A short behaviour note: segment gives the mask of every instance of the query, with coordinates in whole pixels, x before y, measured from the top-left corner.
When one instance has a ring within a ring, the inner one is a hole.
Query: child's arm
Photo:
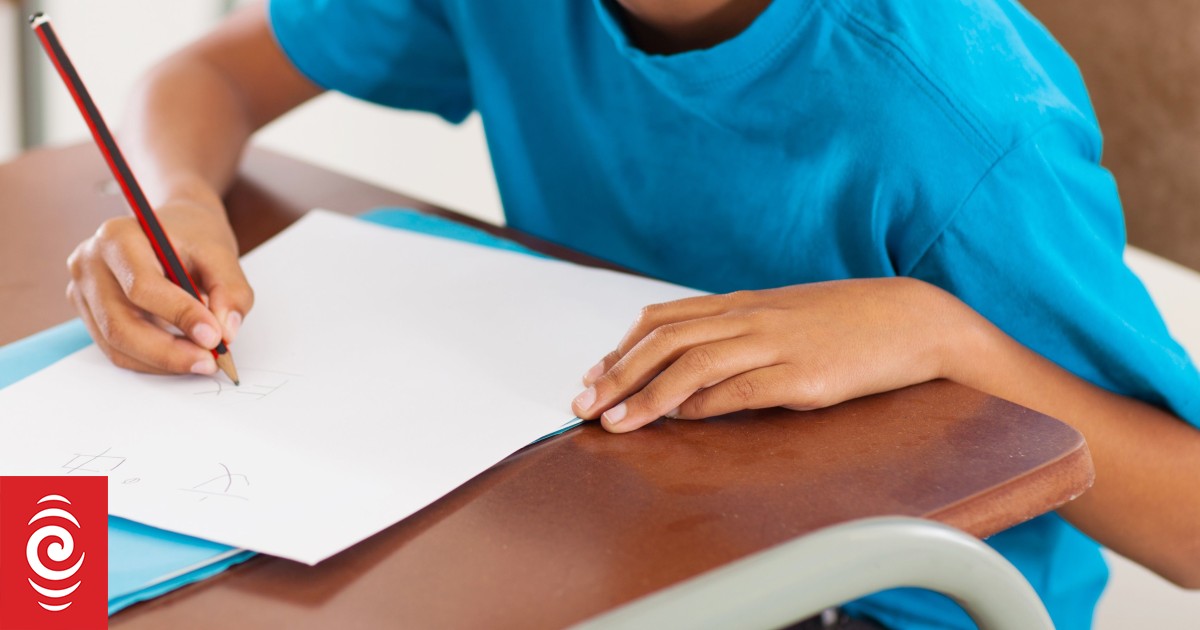
[[[1159,408],[1103,390],[1062,369],[1013,340],[953,296],[932,285],[908,277],[844,281],[696,298],[648,307],[615,351],[584,379],[591,388],[575,400],[575,412],[585,419],[600,417],[607,430],[630,432],[665,415],[693,420],[750,408],[782,407],[811,409],[938,378],[949,379],[1056,417],[1083,433],[1097,469],[1095,486],[1059,513],[1095,539],[1186,588],[1200,588],[1200,501],[1193,500],[1200,483],[1200,432]]]
[[[1051,123],[1013,148],[973,187],[950,223],[919,252],[902,252],[891,259],[916,261],[896,272],[909,278],[851,280],[695,299],[650,307],[613,352],[584,381],[592,385],[573,405],[582,418],[602,417],[606,429],[629,432],[668,413],[695,419],[741,409],[781,405],[805,410],[940,377],[950,379],[1057,417],[1085,435],[1097,470],[1094,488],[1059,512],[1088,535],[1184,587],[1200,588],[1200,430],[1200,375],[1183,350],[1170,337],[1148,294],[1121,259],[1124,242],[1119,200],[1111,176],[1096,164],[1098,150],[1073,123]]]
[[[244,144],[255,129],[320,92],[290,64],[273,40],[262,4],[242,10],[216,31],[157,65],[142,83],[133,100],[120,136],[123,149],[177,250],[210,303],[207,309],[165,278],[151,248],[132,216],[105,221],[95,235],[79,245],[67,261],[72,275],[67,292],[96,343],[116,365],[140,371],[174,373],[214,373],[216,366],[209,351],[223,336],[232,343],[242,318],[253,305],[253,294],[240,268],[236,241],[226,218],[220,195],[231,182]],[[151,315],[183,331],[189,337],[182,340],[152,322]]]

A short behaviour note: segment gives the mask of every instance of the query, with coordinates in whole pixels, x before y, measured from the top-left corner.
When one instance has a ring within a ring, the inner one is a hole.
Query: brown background
[[[1105,138],[1104,164],[1115,174],[1125,206],[1129,236],[1132,244],[1200,270],[1200,3],[1193,0],[1023,0],[1026,7],[1040,19],[1074,57],[1086,80]]]

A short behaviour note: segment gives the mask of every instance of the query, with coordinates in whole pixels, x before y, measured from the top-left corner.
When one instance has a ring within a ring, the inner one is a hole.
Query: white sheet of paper
[[[698,294],[679,286],[386,228],[316,210],[244,259],[244,268],[256,292],[256,304],[232,349],[243,383],[236,388],[223,377],[142,375],[114,368],[94,345],[0,392],[0,475],[108,474],[111,514],[222,543],[314,564],[412,514],[525,445],[571,421],[570,399],[580,390],[580,375],[616,344],[642,306]]]

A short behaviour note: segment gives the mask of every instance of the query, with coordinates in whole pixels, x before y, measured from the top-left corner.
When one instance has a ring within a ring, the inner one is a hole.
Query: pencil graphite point
[[[39,12],[31,15],[29,19],[30,24],[32,28],[36,28],[49,21],[48,15],[47,17],[43,12]]]
[[[240,380],[230,352],[227,348],[224,353],[218,353],[216,357],[217,366],[227,375],[236,386],[240,386]]]

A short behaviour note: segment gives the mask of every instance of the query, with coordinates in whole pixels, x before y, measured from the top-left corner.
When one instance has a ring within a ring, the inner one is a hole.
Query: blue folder
[[[108,610],[111,615],[133,604],[156,597],[191,583],[208,578],[252,557],[255,553],[151,527],[117,517],[109,516],[109,589]],[[80,320],[73,320],[0,348],[0,389],[44,368],[92,342]],[[534,255],[541,255],[513,242],[455,222],[405,209],[381,209],[363,215],[361,219],[391,227]]]

